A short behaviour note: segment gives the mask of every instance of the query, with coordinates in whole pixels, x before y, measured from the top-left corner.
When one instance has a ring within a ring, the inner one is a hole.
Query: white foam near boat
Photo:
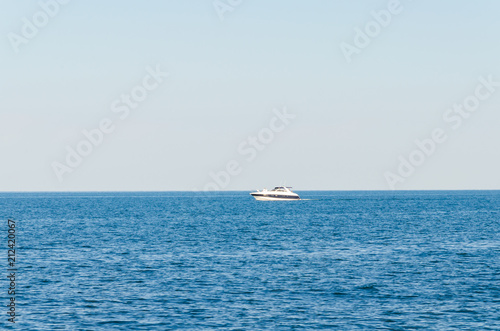
[[[299,195],[291,191],[291,187],[278,186],[273,189],[274,190],[269,190],[265,189],[260,191],[250,193],[256,200],[263,201],[285,201],[300,200]]]

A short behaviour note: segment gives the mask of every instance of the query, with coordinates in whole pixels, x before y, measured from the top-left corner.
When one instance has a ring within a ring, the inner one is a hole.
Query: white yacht
[[[256,200],[263,201],[276,201],[280,200],[283,201],[300,200],[299,195],[291,191],[291,187],[278,186],[273,189],[274,190],[269,190],[265,189],[257,192],[250,193]]]

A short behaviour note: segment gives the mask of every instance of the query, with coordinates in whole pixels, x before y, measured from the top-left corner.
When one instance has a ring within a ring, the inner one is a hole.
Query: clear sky
[[[0,191],[133,190],[190,190],[194,189],[251,190],[285,183],[299,190],[476,189],[500,189],[500,84],[499,1],[416,0],[384,1],[189,0],[111,1],[0,0]]]

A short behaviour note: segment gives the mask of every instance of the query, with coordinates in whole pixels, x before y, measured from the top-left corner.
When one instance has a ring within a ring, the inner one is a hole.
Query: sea
[[[256,202],[247,192],[104,192],[52,193],[0,193],[1,232],[1,307],[0,329],[39,330],[439,330],[500,330],[500,191],[298,191],[303,201]],[[9,321],[9,300],[8,233],[15,235],[15,323]],[[14,221],[14,231],[9,232],[8,219]]]

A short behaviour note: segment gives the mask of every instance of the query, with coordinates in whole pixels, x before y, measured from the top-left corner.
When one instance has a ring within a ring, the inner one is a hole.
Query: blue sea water
[[[14,218],[17,228],[17,321],[14,329],[35,330],[196,330],[217,329],[240,330],[299,330],[304,329],[375,330],[500,330],[500,191],[339,192],[310,191],[297,193],[309,200],[285,202],[257,202],[246,192],[230,192],[206,194],[187,192],[102,193],[0,193],[0,210],[4,221],[1,247],[5,253],[3,273],[7,274],[7,218]],[[8,280],[3,276],[1,328],[11,328],[6,312]]]

